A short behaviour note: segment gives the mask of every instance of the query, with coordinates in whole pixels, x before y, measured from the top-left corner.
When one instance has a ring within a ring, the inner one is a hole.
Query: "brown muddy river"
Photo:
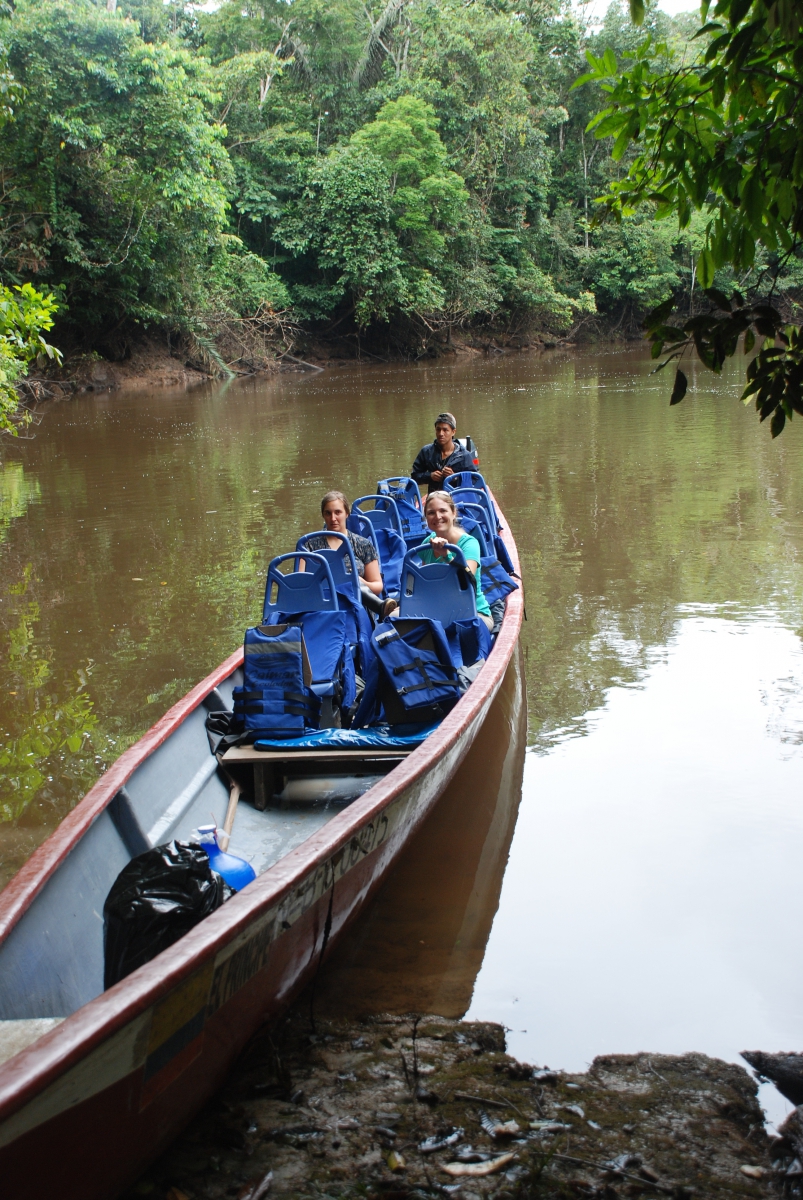
[[[0,729],[0,882],[6,882],[109,762],[235,647],[245,626],[259,617],[266,562],[318,524],[318,498],[333,485],[353,495],[371,492],[379,476],[404,472],[444,407],[478,440],[482,465],[517,538],[526,583],[527,617],[521,640],[529,725],[525,744],[515,670],[459,777],[320,979],[318,1004],[341,1011],[425,1009],[499,1020],[510,1028],[510,1051],[529,1060],[577,1070],[599,1052],[703,1050],[733,1060],[741,1048],[800,1049],[803,1043],[803,978],[794,935],[803,903],[803,650],[803,445],[795,422],[776,443],[736,399],[742,387],[738,364],[720,381],[700,368],[682,405],[670,411],[667,384],[640,349],[403,366],[350,367],[194,391],[84,397],[50,408],[32,440],[4,444],[0,481]]]

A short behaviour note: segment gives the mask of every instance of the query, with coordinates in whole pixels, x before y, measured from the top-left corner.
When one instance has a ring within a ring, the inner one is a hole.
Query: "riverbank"
[[[266,1195],[293,1197],[460,1197],[464,1200],[583,1197],[751,1197],[778,1196],[771,1161],[779,1156],[778,1140],[766,1136],[755,1081],[739,1066],[702,1055],[611,1055],[596,1058],[583,1075],[520,1064],[505,1052],[505,1032],[500,1025],[425,1017],[378,1016],[359,1022],[312,1020],[309,994],[283,1022],[258,1034],[217,1096],[168,1151],[126,1195],[125,1200],[151,1195],[155,1200],[253,1200]]]
[[[200,344],[190,348],[181,342],[171,344],[169,339],[145,336],[127,343],[118,357],[106,357],[97,353],[67,353],[61,367],[49,363],[43,374],[34,370],[21,387],[27,403],[47,400],[64,400],[75,394],[174,388],[186,389],[225,379],[222,357],[218,363]],[[301,345],[293,347],[293,353],[279,353],[248,367],[236,363],[231,367],[234,377],[269,376],[284,372],[333,369],[358,363],[365,365],[418,361],[422,358],[450,360],[525,352],[536,354],[561,348],[574,348],[571,340],[543,335],[520,335],[477,332],[432,341],[418,353],[393,352],[385,346],[375,346],[370,339],[321,339],[306,334]]]

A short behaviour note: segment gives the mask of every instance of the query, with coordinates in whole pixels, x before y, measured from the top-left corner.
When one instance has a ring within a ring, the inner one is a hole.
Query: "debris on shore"
[[[159,1200],[253,1200],[267,1196],[397,1200],[446,1196],[460,1200],[587,1197],[608,1200],[630,1197],[757,1197],[799,1194],[800,1180],[791,1177],[782,1139],[767,1136],[754,1080],[742,1067],[698,1054],[672,1056],[643,1054],[598,1056],[584,1075],[516,1062],[506,1051],[502,1026],[432,1017],[373,1017],[360,1022],[310,1020],[296,1008],[283,1023],[262,1031],[241,1058],[224,1087],[159,1161],[126,1194],[126,1200],[147,1196]]]

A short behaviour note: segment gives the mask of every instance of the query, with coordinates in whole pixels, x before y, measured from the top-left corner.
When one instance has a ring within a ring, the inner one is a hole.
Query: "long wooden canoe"
[[[241,803],[230,851],[247,848],[259,877],[173,946],[104,993],[102,905],[117,874],[136,852],[174,837],[185,837],[212,812],[221,824],[229,793],[205,735],[206,712],[230,701],[232,687],[241,680],[242,650],[232,655],[176,705],[111,767],[0,894],[0,1061],[0,1159],[0,1194],[7,1200],[56,1195],[62,1200],[109,1200],[163,1150],[222,1081],[231,1064],[260,1024],[279,1013],[316,970],[328,925],[332,945],[375,888],[395,856],[443,791],[476,735],[501,684],[517,642],[523,613],[522,591],[510,595],[504,621],[486,665],[456,707],[416,750],[383,757],[372,750],[356,765],[368,789],[348,806],[275,804],[265,811]],[[518,571],[516,547],[507,530],[502,533]]]

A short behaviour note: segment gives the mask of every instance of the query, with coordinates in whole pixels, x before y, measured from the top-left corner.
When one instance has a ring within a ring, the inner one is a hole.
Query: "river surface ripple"
[[[506,1023],[512,1053],[574,1070],[601,1052],[704,1050],[733,1060],[741,1048],[800,1049],[803,1044],[803,975],[792,935],[802,906],[803,778],[803,479],[800,436],[795,424],[776,442],[738,402],[742,366],[734,363],[721,380],[692,369],[688,399],[670,411],[667,381],[638,349],[397,366],[350,367],[195,391],[86,396],[50,408],[34,439],[5,444],[0,479],[0,730],[0,817],[3,821],[0,880],[5,883],[111,761],[231,650],[259,615],[266,564],[305,530],[317,528],[319,495],[335,485],[353,496],[370,492],[379,476],[406,471],[438,412],[450,408],[480,445],[482,466],[517,537],[526,584],[527,618],[521,641],[529,720],[520,807],[505,872],[522,771],[520,716],[510,682],[479,755],[497,749],[496,783],[466,770],[444,807],[459,820],[460,802],[484,804],[480,836],[464,840],[466,871],[481,882],[458,903],[412,903],[411,872],[432,876],[439,857],[448,858],[450,822],[444,818],[386,890],[327,969],[319,1003],[407,1009],[438,994],[443,1007]],[[375,913],[403,912],[405,902],[416,912],[392,932],[405,964],[371,992],[363,966],[388,942],[388,927]],[[473,903],[471,951],[456,956]],[[418,934],[430,924],[437,953]]]

